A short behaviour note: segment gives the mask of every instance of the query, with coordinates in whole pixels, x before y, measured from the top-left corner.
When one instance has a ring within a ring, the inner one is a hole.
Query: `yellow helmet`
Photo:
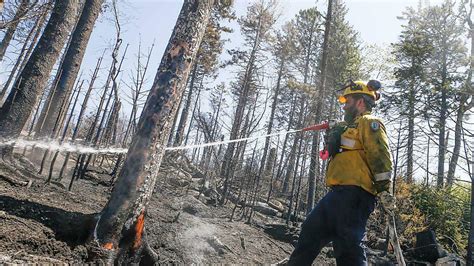
[[[344,87],[344,90],[342,95],[340,95],[338,99],[340,103],[344,103],[347,101],[346,97],[347,95],[356,94],[364,94],[369,96],[375,101],[379,99],[381,95],[376,91],[381,88],[381,84],[379,81],[375,80],[371,80],[367,83],[366,83],[362,81],[355,81],[350,80]]]

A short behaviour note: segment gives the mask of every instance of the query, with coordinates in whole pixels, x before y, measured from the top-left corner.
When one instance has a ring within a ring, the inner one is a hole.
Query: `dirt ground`
[[[203,196],[198,197],[198,191],[182,186],[171,178],[160,176],[152,199],[149,205],[146,221],[146,230],[150,244],[159,255],[159,263],[186,264],[272,264],[287,258],[294,247],[289,243],[277,240],[265,232],[265,224],[283,222],[281,219],[271,218],[258,214],[255,217],[256,224],[249,225],[239,219],[240,215],[237,211],[234,222],[228,221],[234,204],[229,204],[223,207],[216,207],[212,204],[206,204]],[[57,264],[84,263],[87,259],[87,252],[83,244],[88,237],[81,228],[88,226],[93,220],[94,215],[100,211],[105,204],[111,188],[88,180],[78,180],[70,193],[58,184],[45,185],[43,180],[35,180],[29,188],[22,186],[13,186],[0,178],[0,263],[52,263]],[[314,265],[334,265],[334,260],[322,255]],[[62,184],[66,186],[69,181],[66,177]],[[326,248],[323,253],[331,253]],[[78,230],[66,230],[72,227]]]

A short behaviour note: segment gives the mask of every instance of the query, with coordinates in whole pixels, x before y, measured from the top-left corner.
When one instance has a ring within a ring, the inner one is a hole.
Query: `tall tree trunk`
[[[164,54],[139,122],[137,130],[129,149],[122,169],[113,188],[111,195],[98,220],[93,235],[93,242],[98,243],[100,251],[96,254],[107,260],[107,263],[125,264],[139,261],[141,252],[146,245],[143,237],[146,209],[155,185],[156,178],[164,152],[164,148],[170,131],[171,118],[177,112],[177,105],[182,95],[189,72],[194,61],[207,24],[214,1],[210,0],[185,0],[172,35]]]
[[[315,123],[319,123],[321,119],[321,115],[323,107],[323,94],[325,89],[326,83],[326,74],[328,57],[329,41],[329,36],[331,27],[332,19],[332,12],[333,0],[328,0],[328,7],[326,17],[321,61],[320,65],[321,73],[320,82],[319,86],[317,90],[317,102],[316,100],[315,105],[314,119]],[[307,209],[307,214],[314,208],[314,204],[315,198],[317,173],[319,173],[319,156],[318,158],[319,150],[319,132],[313,132],[310,166],[308,178],[308,186]]]
[[[194,124],[194,118],[199,105],[199,101],[201,92],[203,87],[202,86],[202,82],[201,85],[198,90],[194,104],[192,113],[185,139],[184,140],[184,145],[187,145],[189,138],[189,136]],[[199,114],[199,111],[198,112]]]
[[[98,74],[103,57],[103,54],[98,60],[94,71],[90,81],[88,89],[84,97],[81,108],[77,120],[76,125],[72,134],[71,140],[72,144],[75,140],[77,136],[82,120],[82,118],[86,110],[87,104],[94,84]],[[59,175],[59,180],[61,180],[63,176],[63,174],[65,170],[70,156],[70,152],[67,152],[62,166]],[[69,186],[69,191],[72,185],[72,180]],[[73,180],[74,178],[71,179]]]
[[[105,0],[85,0],[81,15],[72,34],[70,43],[65,54],[64,59],[61,65],[61,74],[56,91],[53,97],[47,98],[53,103],[50,108],[49,111],[43,110],[39,119],[39,123],[44,123],[43,127],[37,134],[38,137],[43,137],[50,134],[55,120],[59,112],[59,109],[61,105],[71,92],[81,66],[82,61],[96,20],[100,12],[102,4]]]
[[[21,49],[20,54],[12,69],[6,82],[3,87],[2,91],[0,93],[0,102],[1,102],[15,76],[17,75],[17,71],[22,69],[19,68],[21,64],[24,60],[28,60],[27,52],[31,46],[27,45],[30,43],[30,39],[34,36],[32,43],[36,43],[37,37],[39,34],[40,30],[37,30],[42,28],[45,18],[46,14],[42,13],[36,20],[35,25],[31,29]]]
[[[28,0],[21,0],[21,2],[17,9],[17,10],[13,18],[11,24],[10,22],[5,33],[4,37],[0,43],[0,61],[2,61],[8,46],[13,38],[14,34],[21,19],[26,13],[28,9],[28,6],[30,1]]]
[[[298,158],[299,161],[299,156],[297,156],[297,149],[298,145],[301,145],[300,139],[303,137],[301,132],[300,132],[296,134],[295,133],[294,140],[290,153],[289,158],[288,167],[283,185],[282,192],[284,193],[288,192],[290,178],[294,173],[292,172],[297,172],[297,167],[295,164],[295,160]],[[300,100],[300,107],[299,111],[298,120],[296,124],[298,127],[302,126],[304,117],[306,100],[305,99],[303,95],[301,95]]]
[[[446,149],[446,144],[445,140],[446,136],[445,132],[446,128],[446,122],[448,109],[447,96],[448,98],[447,92],[445,87],[447,80],[447,52],[445,49],[442,53],[442,71],[441,75],[442,75],[440,88],[441,92],[441,101],[439,121],[438,145],[438,162],[437,185],[439,187],[444,187],[444,169]],[[445,45],[442,46],[445,47]]]
[[[456,114],[456,119],[454,145],[451,159],[450,159],[447,177],[447,185],[450,186],[453,184],[455,171],[457,166],[460,153],[462,136],[463,117],[465,112],[465,104],[467,100],[467,95],[461,95],[460,104]]]
[[[415,106],[414,106],[416,101],[415,97],[415,93],[414,82],[412,81],[410,85],[409,92],[408,107],[408,127],[407,150],[407,163],[406,161],[407,167],[406,180],[409,184],[413,182],[413,150],[415,134]]]
[[[178,146],[182,144],[184,134],[184,130],[186,126],[188,115],[189,117],[189,111],[191,104],[193,91],[194,89],[194,85],[197,73],[197,65],[196,63],[193,67],[192,73],[190,79],[190,83],[187,97],[180,118],[176,131],[176,134],[174,142],[174,146]]]
[[[236,139],[240,129],[243,117],[249,94],[250,88],[250,80],[253,74],[254,66],[255,59],[257,50],[259,49],[261,36],[261,18],[259,16],[257,29],[255,34],[255,38],[246,69],[244,75],[242,83],[242,90],[239,97],[233,122],[230,134],[230,139]],[[223,163],[222,163],[220,176],[224,179],[224,186],[223,184],[224,195],[227,194],[229,179],[231,172],[232,159],[234,154],[235,143],[229,143],[225,152]],[[221,204],[225,201],[225,197],[221,199]]]
[[[77,6],[77,1],[73,0],[56,0],[52,13],[45,30],[21,74],[19,79],[15,84],[0,112],[0,138],[15,138],[19,136],[35,105],[44,88],[53,67],[60,54],[62,48],[72,27]]]
[[[59,143],[62,144],[65,139],[66,138],[70,123],[71,123],[75,108],[77,104],[84,80],[82,80],[79,86],[78,91],[71,109],[70,114],[67,120]],[[49,172],[47,181],[48,185],[51,181],[54,168],[57,157],[59,155],[59,151],[56,151],[52,159],[51,159]]]
[[[25,54],[23,57],[19,57],[21,60],[16,63],[11,73],[0,94],[0,100],[3,101],[4,96],[8,90],[12,81],[16,81],[20,79],[21,73],[25,67],[26,64],[29,60],[31,54],[33,50],[37,43],[39,37],[43,29],[44,24],[47,16],[49,12],[45,10],[38,19],[37,23],[35,26],[34,35],[32,40],[29,44]],[[27,44],[25,41],[25,47]]]
[[[473,170],[470,174],[471,181],[471,185],[470,206],[470,225],[468,241],[467,254],[467,265],[471,266],[474,265],[474,172]],[[471,161],[472,165],[471,169],[474,169],[474,151],[471,155]],[[468,156],[468,154],[465,155]]]
[[[286,219],[286,225],[289,226],[289,223],[291,218],[293,207],[294,197],[295,195],[296,181],[298,170],[300,158],[300,156],[297,156],[293,167],[292,168],[290,163],[291,169],[289,173],[294,176],[293,177],[291,191],[289,198],[288,211]],[[294,137],[297,141],[296,143],[298,147],[298,154],[302,153],[301,152],[302,145],[303,141],[302,134],[298,132],[299,137]],[[289,175],[288,173],[287,176]]]
[[[252,209],[249,217],[248,222],[251,223],[253,214],[253,209],[255,206],[258,197],[260,185],[260,180],[264,172],[265,167],[267,158],[267,154],[270,146],[270,137],[266,137],[262,156],[257,177],[255,189],[254,194],[254,200],[252,204]],[[268,136],[272,132],[275,113],[276,107],[278,103],[278,97],[280,93],[281,79],[283,75],[284,63],[284,59],[281,59],[276,86],[273,97],[271,110],[266,133]]]
[[[474,101],[472,94],[472,79],[474,68],[474,26],[471,17],[474,6],[470,0],[470,7],[469,12],[467,17],[467,23],[469,27],[470,39],[471,39],[470,48],[471,53],[470,58],[469,73],[466,82],[466,90],[461,96],[459,110],[458,108],[457,113],[455,131],[455,141],[454,145],[453,152],[449,166],[447,179],[448,185],[452,185],[454,178],[455,171],[457,164],[459,156],[461,143],[463,117],[465,112],[473,107]],[[466,103],[469,97],[469,92],[471,95],[471,102],[468,104]]]
[[[307,157],[307,142],[306,140],[302,140],[303,143],[304,141],[303,156],[301,166],[299,172],[298,185],[296,195],[295,205],[293,219],[293,225],[297,226],[298,217],[298,213],[300,208],[299,206],[301,193],[301,189],[303,176],[305,176],[305,172]],[[298,161],[299,159],[302,156],[299,156]],[[301,155],[301,151],[300,149],[300,153]]]
[[[285,138],[284,139],[280,157],[278,165],[278,168],[276,176],[276,180],[280,181],[283,170],[284,169],[286,165],[285,166],[283,162],[284,160],[284,156],[286,152],[286,146],[287,146],[290,134],[285,134]],[[287,131],[288,131],[292,128],[293,124],[295,110],[298,97],[294,95],[290,111],[289,113],[290,115],[287,127]]]
[[[402,124],[402,120],[400,120],[398,131],[397,142],[394,159],[394,168],[393,166],[394,171],[393,184],[393,189],[392,191],[395,196],[395,186],[397,181],[398,175],[398,166],[399,156],[399,152],[401,148],[401,140]]]
[[[472,164],[470,176],[471,178],[471,188],[470,211],[470,225],[468,241],[467,256],[467,265],[471,266],[474,265],[474,169],[474,151],[471,155],[471,162]],[[468,81],[468,92],[472,94],[473,90],[472,83],[472,73],[474,70],[474,24],[471,18],[471,16],[473,9],[472,1],[469,1],[470,9],[467,18],[467,22],[469,26],[470,30],[471,45],[470,68],[470,73]],[[468,157],[466,146],[466,141],[464,141],[466,156],[467,159]],[[473,103],[471,95],[471,104]]]

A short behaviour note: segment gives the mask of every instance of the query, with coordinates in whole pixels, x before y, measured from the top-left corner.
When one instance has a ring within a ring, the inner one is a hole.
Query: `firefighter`
[[[380,96],[378,91],[381,87],[380,81],[371,80],[367,83],[360,81],[350,81],[344,88],[339,100],[344,106],[344,121],[339,123],[327,132],[327,147],[330,157],[326,173],[326,184],[331,189],[319,202],[306,218],[303,224],[296,248],[289,258],[288,265],[311,265],[323,247],[332,241],[337,265],[367,265],[366,255],[362,245],[366,224],[369,216],[373,211],[377,198],[386,210],[393,213],[394,206],[394,197],[390,194],[392,164],[386,130],[381,120],[370,114]]]

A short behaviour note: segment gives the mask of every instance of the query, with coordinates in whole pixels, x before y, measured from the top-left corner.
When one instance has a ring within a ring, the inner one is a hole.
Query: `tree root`
[[[103,247],[96,241],[91,239],[86,245],[88,252],[88,263],[111,265],[116,264],[120,265],[125,264],[129,264],[154,265],[159,263],[159,256],[153,249],[149,244],[147,237],[146,230],[144,230],[141,241],[141,246],[137,249],[131,250],[129,246],[125,247],[120,247],[112,249],[108,249]]]
[[[86,245],[86,246],[88,253],[88,259],[86,262],[90,263],[91,261],[93,264],[106,265],[113,265],[116,257],[116,252],[113,250],[108,250],[100,246],[98,242],[91,240]]]

